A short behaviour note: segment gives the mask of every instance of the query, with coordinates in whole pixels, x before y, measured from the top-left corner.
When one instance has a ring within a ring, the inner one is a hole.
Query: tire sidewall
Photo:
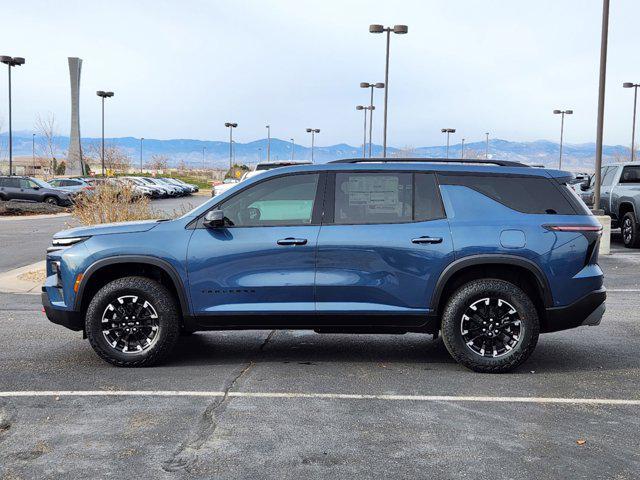
[[[506,281],[494,279],[471,281],[458,289],[451,297],[443,313],[441,329],[443,338],[448,351],[458,362],[476,371],[499,372],[510,370],[526,360],[537,344],[539,333],[539,320],[535,306],[528,296],[517,286]],[[471,304],[485,297],[496,297],[504,300],[511,304],[518,312],[521,323],[521,330],[519,342],[509,353],[495,358],[491,357],[484,357],[472,351],[466,344],[461,332],[461,323],[463,315]]]
[[[630,248],[637,247],[639,242],[638,233],[638,227],[637,222],[635,216],[633,212],[627,212],[623,217],[622,222],[621,231],[625,247]],[[624,232],[625,224],[628,220],[631,224],[631,237],[629,241],[625,240]]]
[[[86,332],[92,347],[102,358],[111,363],[120,366],[141,366],[154,363],[167,353],[166,350],[172,348],[179,333],[179,327],[177,307],[169,291],[159,283],[147,278],[139,277],[127,277],[112,281],[100,289],[91,301],[86,313],[85,324]],[[158,338],[150,348],[142,352],[130,353],[124,353],[112,348],[102,333],[102,315],[109,304],[115,302],[117,298],[125,295],[134,295],[149,302],[154,308],[158,316]]]

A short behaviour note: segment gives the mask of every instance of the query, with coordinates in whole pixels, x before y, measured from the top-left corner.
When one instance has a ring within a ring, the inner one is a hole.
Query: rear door
[[[447,264],[454,259],[450,232],[434,174],[396,171],[351,171],[328,175],[325,214],[318,241],[316,284],[316,308],[319,314],[351,314],[342,322],[356,324],[365,319],[379,323],[390,322],[388,315],[394,315],[393,324],[423,324],[426,316],[434,307],[430,302],[437,279]]]
[[[600,201],[599,208],[604,210],[606,214],[612,215],[613,213],[611,207],[611,195],[614,183],[616,179],[618,170],[618,166],[603,167],[601,171],[601,180]]]

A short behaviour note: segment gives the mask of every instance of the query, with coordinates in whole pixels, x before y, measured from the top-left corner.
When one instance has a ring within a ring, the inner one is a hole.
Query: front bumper
[[[550,308],[546,308],[546,317],[542,323],[541,328],[541,333],[552,332],[569,329],[585,325],[599,325],[606,309],[605,301],[606,299],[606,290],[603,286],[602,288],[591,292],[575,302],[567,306]]]
[[[52,306],[47,292],[43,286],[41,297],[44,310],[47,317],[51,322],[75,331],[79,331],[84,329],[84,320],[79,312],[67,310],[58,309]]]

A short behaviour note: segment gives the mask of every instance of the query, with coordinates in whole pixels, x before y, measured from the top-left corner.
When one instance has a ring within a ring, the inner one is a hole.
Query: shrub
[[[107,223],[153,219],[159,216],[151,209],[149,198],[137,196],[130,186],[111,183],[107,183],[102,185],[96,186],[95,190],[79,194],[71,215],[85,225],[91,225]]]

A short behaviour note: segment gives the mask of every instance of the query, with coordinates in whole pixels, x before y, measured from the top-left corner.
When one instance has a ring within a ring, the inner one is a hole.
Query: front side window
[[[640,166],[632,166],[624,166],[620,179],[620,183],[640,184]]]
[[[601,186],[608,186],[612,185],[615,174],[617,171],[617,167],[605,167],[606,171],[602,172],[601,170]]]
[[[318,187],[319,174],[302,174],[298,175],[290,175],[267,180],[247,188],[220,204],[217,209],[222,210],[228,225],[238,227],[307,225],[312,223],[314,204]]]

